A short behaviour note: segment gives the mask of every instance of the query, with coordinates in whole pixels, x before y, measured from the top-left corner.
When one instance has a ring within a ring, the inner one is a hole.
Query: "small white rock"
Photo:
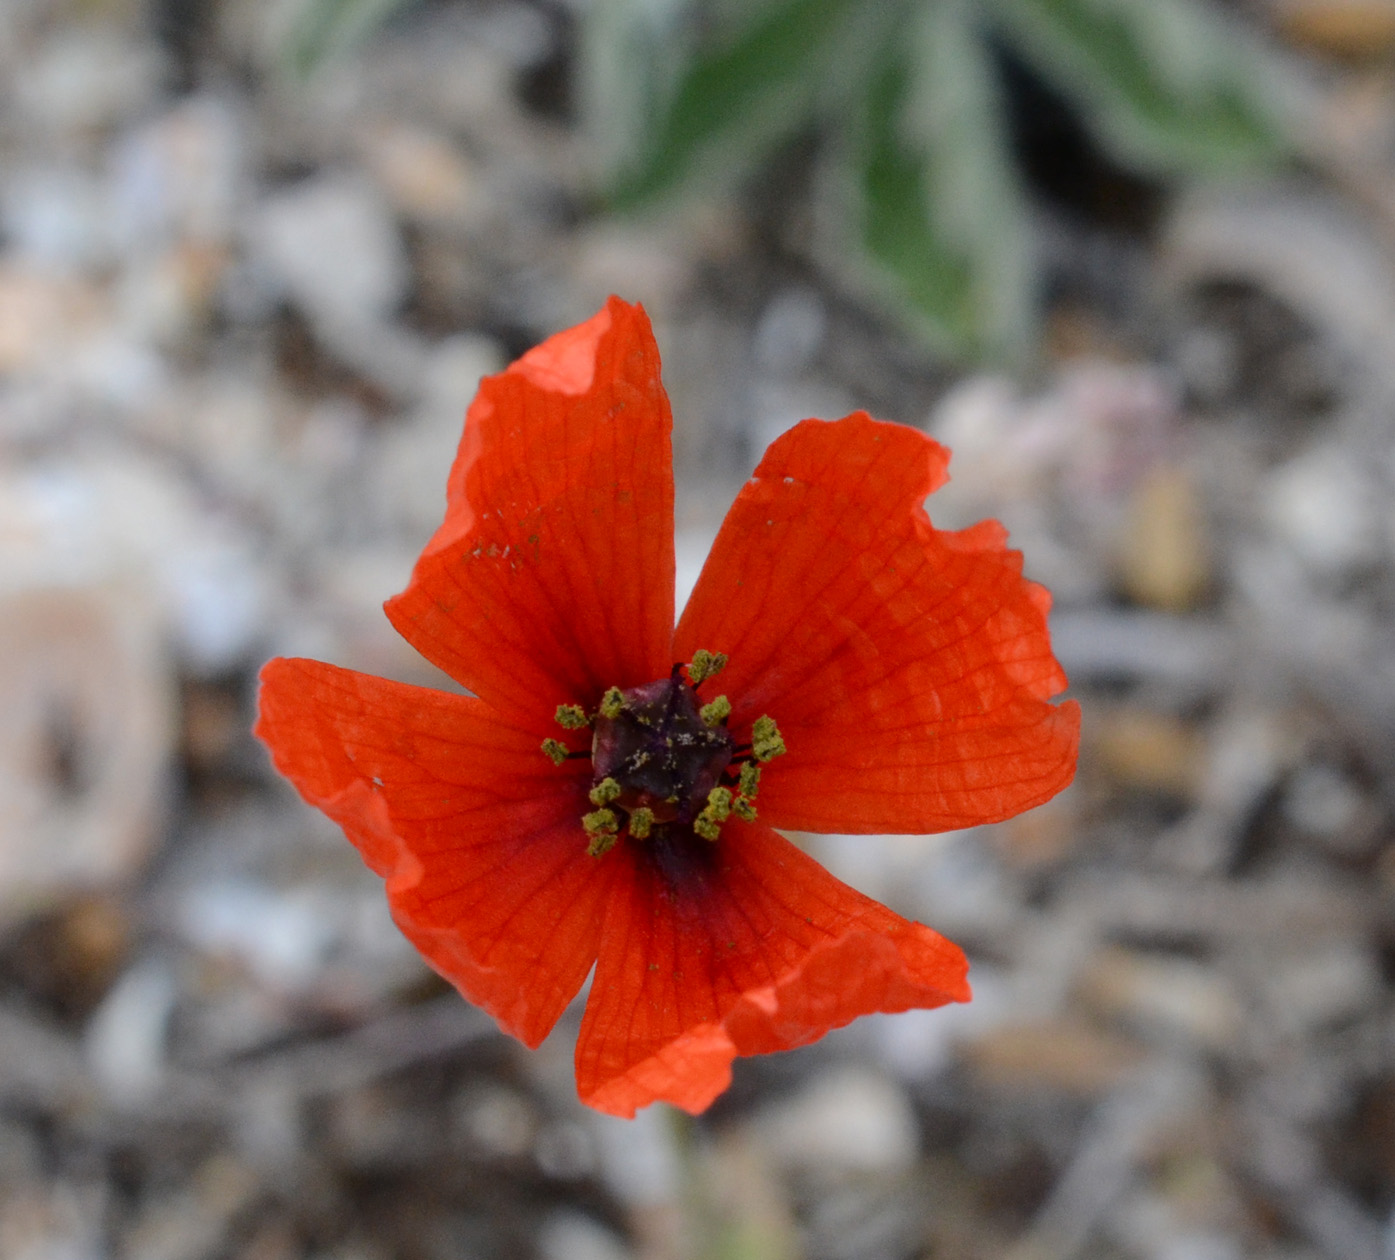
[[[919,1134],[915,1114],[904,1091],[889,1077],[858,1066],[832,1068],[813,1078],[796,1097],[767,1107],[756,1124],[756,1131],[769,1146],[775,1159],[785,1167],[837,1173],[896,1172],[910,1167],[920,1154]]]
[[[286,292],[315,321],[334,327],[358,327],[384,320],[403,297],[409,280],[408,264],[397,226],[381,195],[367,180],[351,175],[329,175],[305,182],[268,198],[260,208],[251,227],[253,248],[283,285]]]
[[[624,1120],[601,1113],[587,1113],[586,1120],[594,1140],[602,1179],[621,1202],[631,1207],[652,1207],[673,1204],[681,1194],[680,1164],[674,1141],[671,1118],[663,1106],[651,1106],[637,1112],[634,1120]]]
[[[1263,982],[1266,996],[1278,1021],[1292,1028],[1307,1030],[1335,1023],[1373,1009],[1382,989],[1379,965],[1369,952],[1350,942],[1334,942],[1301,955],[1272,959],[1266,967]]]
[[[1272,530],[1310,567],[1319,571],[1340,573],[1373,561],[1379,555],[1379,526],[1375,490],[1369,478],[1347,451],[1330,442],[1319,443],[1274,471],[1262,488],[1263,513]]]
[[[590,1217],[573,1210],[560,1210],[549,1216],[538,1233],[538,1251],[540,1260],[628,1260],[632,1253],[614,1233]]]
[[[166,962],[152,959],[137,963],[118,980],[91,1017],[86,1032],[86,1053],[93,1075],[113,1104],[119,1107],[138,1107],[154,1098],[164,1074],[167,1027],[179,993],[176,979]]]

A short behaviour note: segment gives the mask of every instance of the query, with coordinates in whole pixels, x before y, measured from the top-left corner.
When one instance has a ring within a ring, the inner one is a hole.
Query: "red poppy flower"
[[[304,798],[334,819],[384,880],[395,920],[434,968],[515,1036],[536,1047],[595,968],[575,1054],[579,1094],[589,1105],[623,1116],[659,1098],[696,1113],[728,1085],[732,1058],[802,1045],[860,1015],[969,1000],[966,959],[956,945],[841,884],[772,828],[849,833],[921,833],[996,821],[1048,800],[1073,777],[1079,709],[1047,703],[1066,683],[1047,640],[1048,593],[1025,580],[997,522],[954,533],[933,529],[922,502],[946,478],[947,452],[914,429],[855,414],[834,423],[806,420],[775,441],[734,504],[675,630],[670,412],[653,335],[643,309],[613,299],[595,318],[550,339],[480,386],[449,479],[446,517],[386,615],[414,647],[473,693],[469,697],[405,685],[308,660],[273,659],[263,670],[258,734]]]

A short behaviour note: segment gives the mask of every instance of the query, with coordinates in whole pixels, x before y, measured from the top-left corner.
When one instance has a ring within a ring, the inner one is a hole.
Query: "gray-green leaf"
[[[1195,0],[990,0],[997,25],[1017,53],[1081,106],[1081,116],[1101,141],[1128,166],[1164,173],[1211,171],[1272,160],[1282,151],[1282,109],[1273,85],[1282,78],[1258,46],[1248,41],[1215,7]]]
[[[866,126],[856,157],[854,212],[863,267],[877,277],[878,288],[946,349],[1001,358],[1017,358],[1030,342],[1034,321],[1032,248],[1024,198],[1011,162],[995,70],[974,23],[975,12],[968,0],[941,0],[920,9],[905,35],[889,53],[867,99]]]

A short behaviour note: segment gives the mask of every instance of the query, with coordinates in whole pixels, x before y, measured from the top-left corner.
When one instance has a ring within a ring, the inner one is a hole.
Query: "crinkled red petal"
[[[536,1047],[578,990],[596,958],[603,910],[614,865],[589,858],[579,816],[586,807],[589,764],[575,761],[556,768],[540,751],[537,735],[503,721],[479,700],[401,684],[308,660],[274,659],[262,669],[258,736],[268,745],[275,765],[308,801],[341,825],[370,867],[386,879],[389,902],[397,924],[434,968],[523,1042]]]
[[[598,316],[539,345],[499,375],[484,380],[468,412],[462,442],[449,478],[447,517],[419,560],[407,589],[385,606],[394,625],[421,653],[487,702],[544,732],[558,703],[594,704],[608,685],[636,686],[667,674],[673,617],[673,495],[669,404],[661,383],[658,351],[644,310],[612,298]]]
[[[1021,555],[1005,547],[1005,531],[991,520],[960,533],[934,529],[922,501],[946,479],[947,451],[916,430],[857,414],[837,422],[805,421],[775,441],[729,512],[676,634],[675,655],[681,660],[700,647],[729,654],[727,670],[708,687],[728,694],[734,706],[730,725],[739,730],[764,713],[776,718],[789,752],[765,767],[758,803],[761,818],[777,826],[815,831],[912,833],[957,828],[1006,818],[1048,799],[1072,781],[1080,729],[1078,705],[1048,703],[1067,682],[1051,651],[1047,627],[1048,593],[1021,577]]]
[[[658,1099],[691,1112],[701,1111],[729,1084],[733,1057],[793,1048],[869,1012],[891,1012],[968,1000],[967,961],[957,945],[848,888],[768,827],[732,819],[715,845],[690,838],[622,842],[600,945],[599,959],[576,1050],[578,1089],[584,1103],[623,1117]]]

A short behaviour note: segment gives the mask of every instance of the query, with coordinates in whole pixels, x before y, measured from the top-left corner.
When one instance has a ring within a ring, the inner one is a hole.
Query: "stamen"
[[[766,714],[757,719],[752,728],[752,752],[759,762],[767,762],[787,751],[785,743],[774,720]]]
[[[589,798],[594,805],[601,806],[607,806],[622,794],[622,789],[619,783],[613,778],[607,777],[593,787],[589,793]]]
[[[542,740],[541,751],[552,760],[555,765],[559,766],[572,755],[567,746],[560,741],[552,738]]]
[[[727,655],[723,653],[714,653],[704,649],[698,649],[694,654],[693,659],[687,670],[690,684],[695,688],[707,679],[714,676],[724,668],[728,661]]]
[[[724,695],[719,695],[712,701],[699,709],[699,715],[704,724],[710,728],[715,728],[729,717],[732,707],[728,698]]]
[[[574,730],[583,728],[589,725],[590,720],[581,706],[573,704],[557,706],[555,721],[565,729]]]
[[[761,764],[787,751],[775,719],[763,714],[751,727],[749,744],[738,747],[727,724],[734,710],[729,696],[719,694],[703,705],[695,688],[721,671],[727,663],[726,655],[701,648],[689,665],[674,664],[669,677],[626,690],[614,685],[605,690],[597,710],[589,714],[579,705],[558,705],[556,720],[568,730],[594,727],[589,753],[572,751],[560,741],[547,741],[543,750],[558,763],[570,757],[590,756],[593,779],[588,791],[593,810],[582,817],[591,856],[602,856],[627,835],[640,842],[654,836],[696,836],[715,842],[731,817],[750,823],[758,818],[755,802],[762,775]]]
[[[613,810],[602,808],[582,816],[583,827],[590,838],[587,850],[588,856],[599,857],[611,849],[618,842],[618,819]]]
[[[721,825],[732,813],[732,793],[726,787],[716,787],[709,793],[706,806],[694,821],[693,828],[697,834],[711,841],[717,840],[720,834]]]

